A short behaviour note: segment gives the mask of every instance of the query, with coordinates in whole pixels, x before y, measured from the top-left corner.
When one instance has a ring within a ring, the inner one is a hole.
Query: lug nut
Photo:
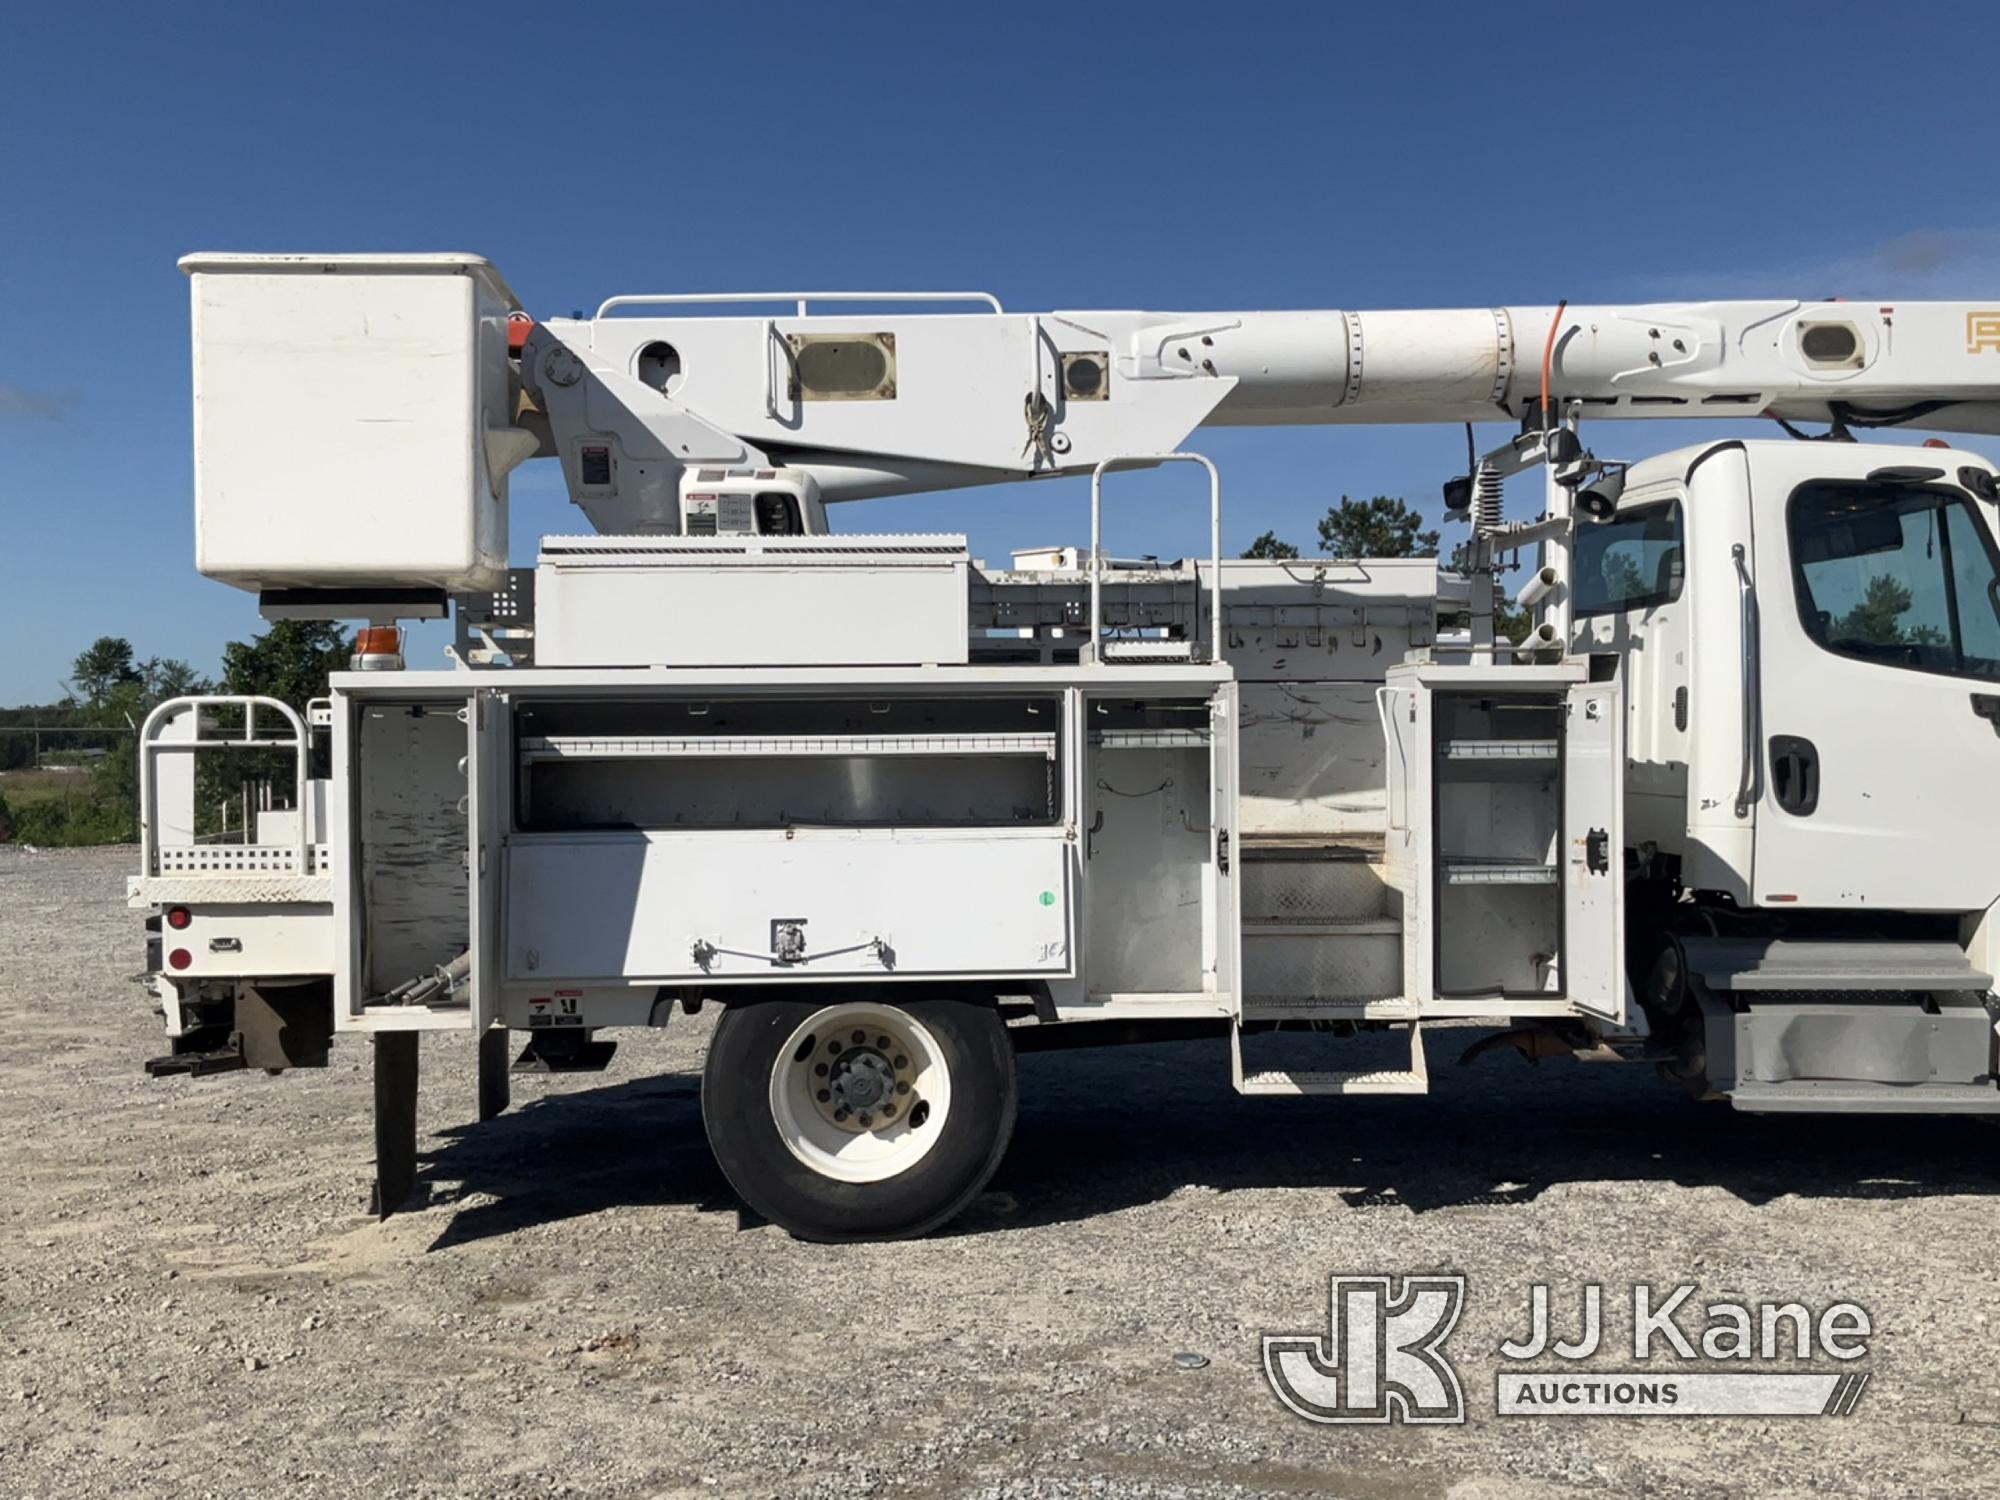
[[[896,1106],[892,1103],[884,1106],[882,1110],[883,1117],[886,1119],[894,1119],[896,1112]]]
[[[817,1091],[816,1096],[819,1102],[825,1103],[830,1101],[831,1097],[831,1091],[823,1088]]]
[[[864,1111],[857,1116],[857,1120],[858,1124],[865,1128],[871,1126],[872,1122],[872,1118],[870,1114]]]
[[[896,1092],[900,1095],[906,1095],[910,1093],[911,1085],[906,1081],[898,1081],[896,1085]]]
[[[857,1045],[863,1043],[866,1038],[866,1032],[860,1029],[857,1029],[852,1032],[852,1041]]]
[[[820,1063],[815,1065],[814,1071],[817,1076],[824,1077],[828,1075],[829,1069],[825,1063]]]
[[[837,1121],[846,1119],[849,1114],[849,1110],[843,1106],[835,1110],[834,1117]]]
[[[842,1049],[842,1045],[838,1040],[828,1042],[828,1050],[830,1054],[838,1054]]]
[[[910,1065],[908,1057],[902,1054],[898,1054],[894,1059],[894,1067],[898,1070],[902,1070],[907,1069]]]
[[[877,1037],[876,1045],[878,1049],[886,1051],[891,1045],[889,1036],[882,1035]]]

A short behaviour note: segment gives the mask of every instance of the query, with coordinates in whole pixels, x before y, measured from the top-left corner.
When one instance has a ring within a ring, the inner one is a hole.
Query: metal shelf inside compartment
[[[1446,882],[1455,885],[1544,885],[1556,883],[1558,871],[1553,863],[1526,860],[1455,855],[1442,856]]]
[[[1509,738],[1505,739],[1457,739],[1447,742],[1444,747],[1444,758],[1454,761],[1553,761],[1558,756],[1558,742],[1554,739]]]
[[[1210,742],[1210,733],[1205,729],[1190,729],[1145,728],[1124,730],[1092,730],[1090,736],[1091,743],[1101,749],[1124,750],[1206,747]]]
[[[1038,756],[1053,760],[1058,746],[1055,733],[948,733],[912,735],[523,736],[518,747],[523,761],[688,757],[692,758],[838,756]]]

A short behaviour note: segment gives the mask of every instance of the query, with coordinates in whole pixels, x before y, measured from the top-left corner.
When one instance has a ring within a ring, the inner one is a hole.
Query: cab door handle
[[[1795,816],[1810,816],[1816,809],[1820,787],[1820,769],[1816,748],[1810,740],[1798,736],[1774,735],[1770,743],[1773,794],[1781,809]]]
[[[1972,693],[1970,697],[1972,710],[1976,716],[1993,724],[1996,734],[2000,736],[2000,695],[1977,693]]]

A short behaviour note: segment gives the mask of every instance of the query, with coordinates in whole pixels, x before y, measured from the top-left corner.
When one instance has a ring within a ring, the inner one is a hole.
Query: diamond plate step
[[[1363,1072],[1349,1072],[1266,1070],[1243,1077],[1238,1091],[1246,1095],[1400,1094],[1404,1095],[1428,1093],[1427,1076],[1414,1070],[1379,1070]]]
[[[1376,848],[1316,843],[1277,843],[1249,842],[1242,849],[1241,911],[1246,921],[1351,921],[1400,914],[1400,897],[1387,880]]]
[[[1246,1095],[1419,1094],[1428,1093],[1428,1079],[1420,1022],[1412,1018],[1407,1024],[1411,1065],[1406,1069],[1373,1069],[1350,1071],[1263,1069],[1249,1073],[1244,1072],[1240,1026],[1231,1029],[1232,1077],[1237,1091]]]
[[[1370,1000],[1401,996],[1404,988],[1403,953],[1400,923],[1389,918],[1349,924],[1245,924],[1242,930],[1242,988],[1244,995],[1328,999]]]

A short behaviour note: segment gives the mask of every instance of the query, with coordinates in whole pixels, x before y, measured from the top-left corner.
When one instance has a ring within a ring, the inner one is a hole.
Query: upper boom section
[[[689,312],[677,301],[672,316],[626,314],[644,298],[616,298],[592,318],[539,325],[523,350],[522,379],[548,414],[573,495],[604,529],[652,529],[677,515],[674,487],[681,466],[783,464],[810,469],[828,501],[1088,470],[1106,456],[1173,450],[1199,426],[1518,421],[1540,400],[1545,352],[1553,402],[1582,402],[1593,417],[1779,416],[1796,421],[1895,421],[1960,431],[2000,432],[2000,304],[1731,302],[1564,308],[1528,307],[1432,311],[1090,312],[912,311],[884,293],[870,310],[813,306],[810,294],[787,294],[771,317]],[[581,454],[608,448],[613,470],[584,469]]]
[[[1390,312],[1006,312],[984,295],[810,294],[612,299],[592,318],[529,323],[498,273],[477,256],[188,256],[194,307],[198,566],[248,589],[459,590],[493,587],[505,575],[507,472],[532,455],[559,457],[571,495],[601,533],[679,532],[685,510],[727,530],[731,505],[770,500],[816,514],[821,502],[1084,472],[1111,456],[1174,451],[1201,425],[1520,421],[1548,390],[1560,410],[1581,402],[1588,416],[1753,416],[2000,433],[2000,304],[1751,302]],[[794,497],[728,494],[733,469],[757,477],[782,469]],[[666,303],[672,315],[635,314],[647,302]]]

